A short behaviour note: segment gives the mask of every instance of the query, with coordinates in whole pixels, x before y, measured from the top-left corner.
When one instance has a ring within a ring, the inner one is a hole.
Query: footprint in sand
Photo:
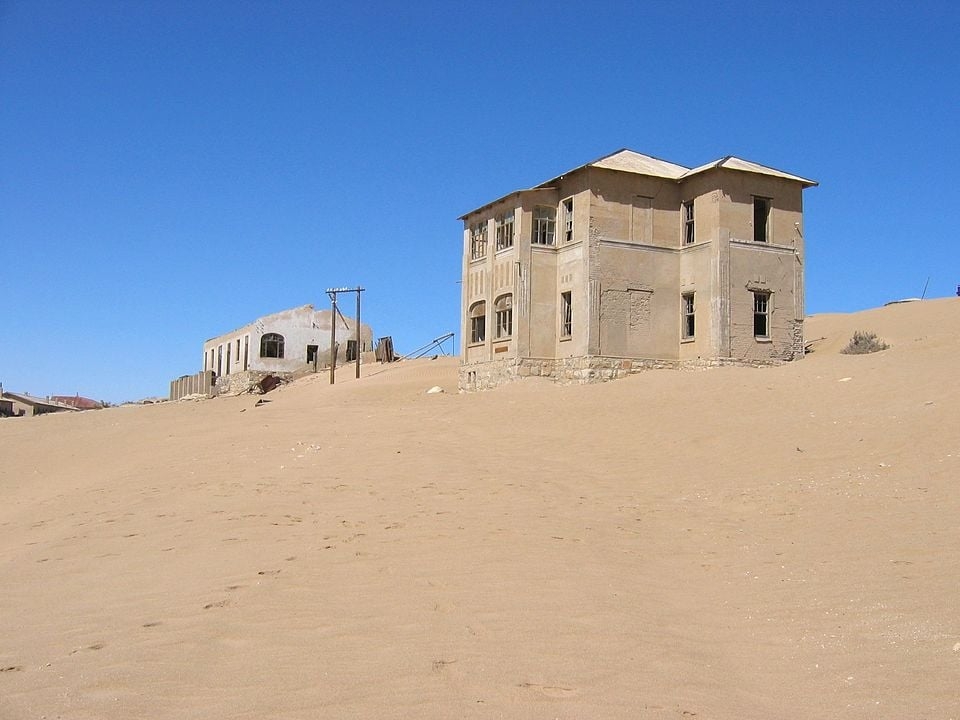
[[[548,697],[561,699],[571,697],[577,694],[577,689],[560,686],[546,686],[534,683],[524,682],[517,687],[527,688],[538,691]]]
[[[231,602],[227,599],[226,599],[206,604],[203,608],[204,610],[215,608],[220,608],[228,606]]]

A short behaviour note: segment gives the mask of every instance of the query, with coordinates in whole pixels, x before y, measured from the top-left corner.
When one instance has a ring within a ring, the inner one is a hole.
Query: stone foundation
[[[726,358],[688,360],[675,360],[632,358],[620,358],[601,356],[582,356],[556,359],[534,358],[515,358],[460,364],[458,388],[462,392],[488,390],[510,382],[530,377],[544,377],[560,384],[587,384],[618,379],[649,370],[671,369],[676,370],[695,370],[726,366],[763,367],[784,364],[781,360],[749,361]]]
[[[287,383],[294,378],[294,373],[285,373],[254,371],[245,371],[219,377],[216,381],[216,395],[238,395],[248,393],[260,393],[258,385],[264,377],[271,375],[281,378]]]

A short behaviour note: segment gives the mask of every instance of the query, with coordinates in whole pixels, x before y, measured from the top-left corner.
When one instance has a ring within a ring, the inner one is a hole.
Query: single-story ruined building
[[[316,310],[309,304],[265,316],[228,333],[207,340],[203,346],[202,371],[213,371],[221,390],[233,375],[244,382],[264,374],[287,375],[329,367],[332,310]],[[356,339],[356,322],[353,318],[337,315],[337,327],[338,363],[355,359],[358,352],[373,351],[373,333],[370,327],[361,323],[359,348]]]
[[[540,375],[577,383],[619,377],[644,368],[732,363],[763,364],[793,359],[803,355],[804,279],[803,189],[817,185],[815,181],[731,156],[692,169],[625,149],[576,168],[532,188],[511,193],[463,215],[461,389],[489,388],[519,376]]]
[[[50,398],[39,398],[23,393],[14,393],[3,390],[0,394],[0,417],[36,416],[50,413],[78,411],[77,408]]]

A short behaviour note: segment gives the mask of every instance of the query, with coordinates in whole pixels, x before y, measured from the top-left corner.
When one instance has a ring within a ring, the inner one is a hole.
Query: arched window
[[[498,297],[494,303],[495,319],[495,339],[509,338],[512,334],[512,295],[508,294]]]
[[[470,342],[475,344],[485,342],[485,336],[486,304],[483,300],[474,304],[470,308]]]
[[[284,358],[284,337],[276,333],[268,333],[261,336],[260,351],[260,358]]]

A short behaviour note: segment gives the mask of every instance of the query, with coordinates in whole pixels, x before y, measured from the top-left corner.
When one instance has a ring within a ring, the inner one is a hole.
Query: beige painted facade
[[[802,357],[804,308],[802,191],[816,182],[732,157],[691,169],[624,149],[527,190],[517,191],[464,215],[463,262],[461,388],[471,390],[495,386],[518,376],[539,375],[580,382],[617,377],[645,368],[736,363],[762,364]]]

